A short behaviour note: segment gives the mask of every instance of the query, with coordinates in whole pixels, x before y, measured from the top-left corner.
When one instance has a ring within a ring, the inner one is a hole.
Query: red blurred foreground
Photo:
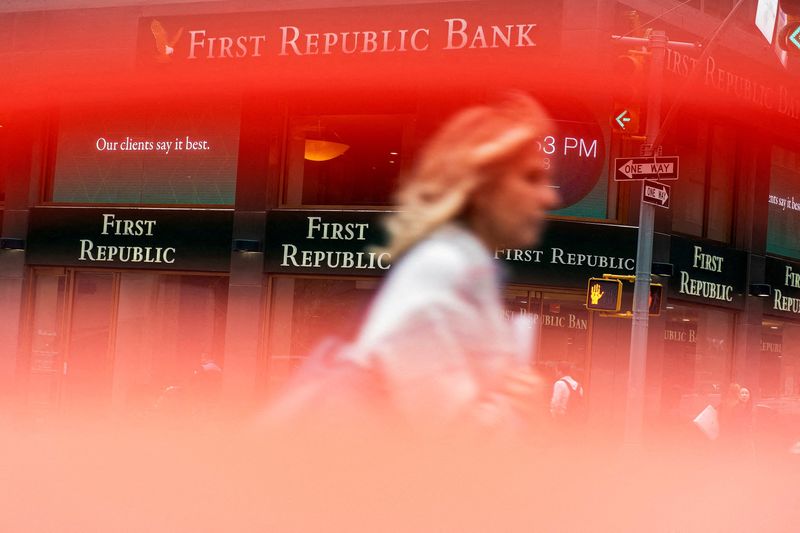
[[[747,459],[696,450],[615,451],[585,443],[574,448],[534,447],[461,430],[429,436],[382,428],[363,428],[328,432],[291,430],[270,433],[208,429],[192,432],[151,432],[120,427],[115,430],[70,429],[29,433],[6,431],[2,441],[4,494],[0,501],[3,531],[45,532],[132,531],[382,531],[667,531],[796,531],[800,514],[796,484],[799,464],[796,457]]]

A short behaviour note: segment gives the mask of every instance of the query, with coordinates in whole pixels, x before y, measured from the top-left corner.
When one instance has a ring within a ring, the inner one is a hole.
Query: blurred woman
[[[494,255],[499,248],[527,248],[539,243],[547,211],[556,207],[558,198],[538,141],[553,131],[545,110],[529,97],[518,95],[502,104],[477,106],[458,113],[441,128],[422,153],[416,170],[396,194],[399,211],[387,221],[393,266],[373,304],[353,350],[361,364],[378,369],[392,409],[409,419],[434,422],[464,420],[497,423],[516,418],[527,400],[521,390],[534,390],[537,381],[529,371],[528,353],[522,353],[523,342],[515,342],[514,328],[503,317],[499,264]]]

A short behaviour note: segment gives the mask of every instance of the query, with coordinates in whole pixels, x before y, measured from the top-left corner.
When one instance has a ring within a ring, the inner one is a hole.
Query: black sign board
[[[615,158],[615,180],[620,181],[657,180],[678,180],[679,156],[659,156],[657,157],[647,157]]]
[[[670,202],[670,186],[663,183],[645,180],[642,189],[642,201],[654,205],[664,208],[669,208]]]
[[[376,248],[386,243],[386,234],[381,223],[382,218],[391,212],[367,211],[338,211],[272,210],[267,216],[265,255],[265,271],[274,273],[360,275],[380,275],[391,267],[391,258],[389,254]]]
[[[771,286],[772,290],[768,303],[765,307],[764,313],[781,316],[788,318],[800,319],[800,263],[796,263],[767,257],[765,263],[765,282]]]
[[[747,286],[746,274],[747,256],[745,252],[713,245],[703,242],[672,236],[671,241],[670,254],[675,273],[669,281],[669,297],[738,309],[743,307]]]
[[[267,240],[265,244],[265,271],[273,273],[331,275],[382,275],[390,269],[390,258],[375,247],[386,243],[386,235],[380,222],[381,217],[390,213],[377,211],[293,210],[280,209],[269,212],[267,216]],[[494,256],[506,270],[508,283],[585,287],[586,279],[607,274],[633,274],[635,270],[636,229],[627,226],[562,221],[550,221],[546,227],[542,244],[536,248],[496,250]]]
[[[616,312],[620,309],[622,294],[622,282],[616,279],[590,278],[588,283],[586,297],[586,307],[591,310],[596,311]]]
[[[28,264],[85,267],[128,268],[162,270],[228,271],[230,266],[233,211],[216,209],[177,209],[78,207],[36,207],[31,210],[26,256]]]

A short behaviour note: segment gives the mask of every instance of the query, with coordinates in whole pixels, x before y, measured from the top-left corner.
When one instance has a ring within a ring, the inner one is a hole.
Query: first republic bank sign
[[[475,52],[480,50],[529,52],[544,49],[551,52],[560,34],[561,2],[526,2],[515,0],[508,2],[447,2],[404,5],[366,6],[355,8],[327,8],[311,10],[144,17],[140,19],[137,50],[140,65],[169,64],[189,66],[207,63],[237,65],[254,61],[267,62],[271,65],[289,68],[308,67],[310,63],[292,64],[291,58],[318,58],[332,64],[343,58],[369,57],[383,61],[398,58],[430,56],[455,51]]]

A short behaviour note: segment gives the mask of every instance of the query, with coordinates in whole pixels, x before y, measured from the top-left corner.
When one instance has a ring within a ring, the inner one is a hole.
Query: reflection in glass
[[[269,383],[274,384],[283,381],[303,359],[326,337],[335,337],[342,340],[348,340],[355,335],[366,313],[368,306],[378,287],[378,280],[315,279],[279,277],[272,281],[272,306],[269,337]]]
[[[510,288],[504,292],[505,310],[506,320],[513,320],[521,316],[530,315],[534,341],[529,362],[547,373],[553,373],[556,363],[560,361],[568,361],[574,364],[577,376],[585,372],[587,361],[587,348],[589,324],[589,312],[585,307],[582,295],[563,293],[547,293]]]
[[[661,403],[662,413],[669,418],[691,419],[709,403],[717,406],[721,394],[727,387],[730,381],[734,319],[733,313],[721,310],[692,306],[670,305],[665,311],[664,347],[662,369]]]
[[[223,368],[223,349],[227,300],[227,278],[222,276],[171,275],[128,272],[121,274],[114,357],[113,397],[116,406],[138,411],[152,406],[167,387],[190,387],[195,374],[202,364],[212,362],[219,367]]]
[[[764,398],[800,398],[800,326],[794,323],[772,319],[762,321],[761,347],[759,365],[759,397]]]
[[[69,336],[67,347],[64,385],[62,393],[62,406],[67,413],[84,415],[96,413],[106,407],[110,389],[108,379],[111,368],[109,354],[113,298],[113,273],[77,272],[74,275],[74,294],[71,309]]]
[[[286,203],[290,205],[388,205],[399,176],[409,159],[405,152],[404,137],[408,129],[406,115],[327,115],[298,117],[290,120],[288,146]]]

